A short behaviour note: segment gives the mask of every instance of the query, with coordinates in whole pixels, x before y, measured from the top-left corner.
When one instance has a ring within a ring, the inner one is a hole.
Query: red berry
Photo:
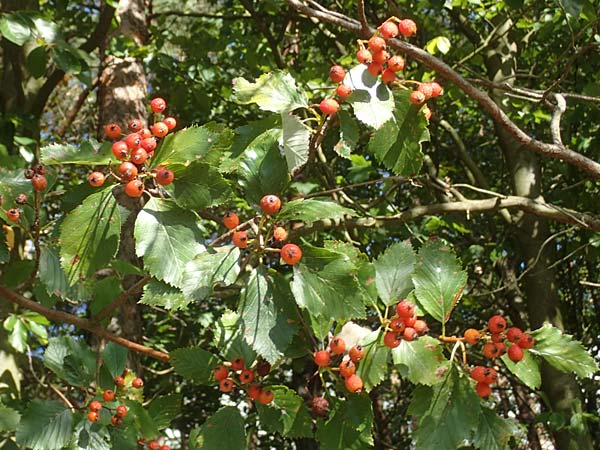
[[[523,334],[518,343],[519,347],[523,349],[529,349],[533,347],[535,342],[534,338],[528,334]]]
[[[136,377],[138,378],[133,379],[131,384],[133,388],[139,389],[139,388],[143,387],[144,383],[142,378]]]
[[[171,450],[170,447],[171,446],[165,445],[162,446],[158,449],[161,450]]]
[[[169,131],[169,129],[167,125],[163,122],[156,122],[156,123],[152,125],[152,131],[155,136],[161,138],[167,135]]]
[[[120,160],[124,160],[128,158],[128,152],[129,150],[127,144],[123,141],[118,141],[112,144],[112,151],[116,158]]]
[[[320,367],[325,367],[329,365],[330,363],[331,357],[330,353],[326,350],[322,350],[315,352],[315,353],[313,358],[315,363]]]
[[[479,382],[485,382],[486,378],[486,372],[487,368],[483,366],[476,366],[471,369],[470,373],[470,377],[476,381]]]
[[[380,51],[386,48],[386,42],[383,38],[376,36],[374,36],[369,39],[368,44],[370,50],[375,53],[376,52]]]
[[[119,125],[115,123],[111,123],[107,125],[106,125],[104,129],[106,134],[109,139],[118,139],[121,133],[121,129]]]
[[[24,170],[24,177],[27,179],[32,179],[35,174],[35,172],[32,168],[28,168]]]
[[[495,369],[491,368],[486,368],[484,372],[485,377],[484,382],[489,385],[494,384],[497,380],[497,373]]]
[[[91,173],[88,177],[88,181],[91,186],[95,187],[99,187],[103,185],[105,181],[105,177],[103,173],[98,171],[96,171]]]
[[[261,209],[267,214],[273,214],[279,211],[281,207],[281,201],[279,197],[275,195],[266,195],[261,198],[260,205]]]
[[[498,351],[497,357],[499,357],[505,354],[506,352],[506,344],[503,342],[496,342],[498,343],[494,343]]]
[[[154,113],[161,113],[165,110],[167,105],[165,100],[159,97],[152,99],[150,103],[151,108]]]
[[[215,380],[220,381],[228,377],[228,370],[225,366],[221,365],[216,367],[213,371],[213,375],[215,379]]]
[[[131,133],[126,136],[125,141],[126,144],[129,150],[136,150],[141,147],[142,138],[141,137],[138,133]]]
[[[134,179],[138,174],[138,169],[133,163],[128,161],[124,161],[119,165],[118,172],[121,180],[126,182]]]
[[[357,375],[353,374],[348,377],[347,377],[345,381],[345,385],[348,390],[349,391],[353,393],[358,392],[363,389],[363,382],[361,378]]]
[[[402,336],[404,340],[409,341],[409,342],[414,340],[418,338],[418,334],[414,328],[410,327],[407,326],[404,331]]]
[[[249,397],[253,400],[257,400],[259,397],[262,390],[260,386],[256,384],[252,384],[254,385],[250,385],[247,391]]]
[[[388,21],[381,25],[380,30],[381,35],[386,39],[389,39],[394,38],[399,34],[399,30],[397,25],[394,22]]]
[[[103,394],[103,398],[105,402],[109,402],[115,399],[115,394],[113,390],[105,390]]]
[[[153,153],[157,147],[157,143],[156,138],[152,137],[146,137],[148,138],[143,138],[141,144],[141,148],[145,150],[149,155]]]
[[[329,73],[330,78],[333,82],[337,83],[341,82],[344,78],[346,73],[345,70],[342,66],[338,65],[335,65],[330,68]]]
[[[124,417],[127,415],[128,409],[125,405],[120,405],[118,406],[117,407],[115,413],[116,416],[120,417]]]
[[[505,331],[507,327],[507,323],[505,319],[500,315],[494,315],[489,319],[488,323],[488,327],[491,333],[501,333]]]
[[[521,329],[516,327],[512,327],[508,329],[506,333],[506,337],[510,342],[514,343],[518,343],[518,342],[521,338],[523,335],[523,333]]]
[[[45,175],[47,172],[47,170],[45,166],[41,164],[35,164],[33,168],[34,172],[40,175]]]
[[[401,341],[397,332],[393,331],[389,331],[385,333],[383,341],[386,346],[390,348],[395,348],[399,346],[401,342]]]
[[[416,24],[413,20],[409,19],[404,19],[399,22],[398,27],[400,34],[401,34],[405,37],[409,37],[417,33],[417,28]]]
[[[160,450],[160,444],[156,441],[152,441],[148,443],[148,446],[149,450]]]
[[[349,86],[345,84],[339,84],[336,89],[336,94],[341,98],[348,98],[352,93],[352,88]]]
[[[102,408],[102,403],[96,400],[94,401],[92,401],[89,406],[90,410],[93,411],[97,412],[101,410]]]
[[[482,398],[486,398],[490,396],[491,394],[491,389],[489,385],[485,383],[481,382],[477,383],[476,388],[477,395],[481,397]]]
[[[442,95],[443,90],[440,84],[436,82],[429,82],[431,83],[427,83],[431,86],[432,92],[432,97],[437,97],[441,95]]]
[[[16,222],[18,221],[20,216],[20,212],[19,210],[15,208],[12,208],[6,211],[7,217],[8,220],[12,222]]]
[[[499,353],[499,351],[494,342],[488,342],[484,344],[483,349],[483,353],[485,357],[489,359],[493,359],[497,357]]]
[[[123,425],[123,420],[121,417],[117,416],[113,416],[111,419],[112,426],[119,427]]]
[[[329,410],[329,402],[323,397],[314,397],[311,402],[311,409],[314,414],[320,417],[325,416]]]
[[[87,417],[90,422],[95,422],[98,420],[99,416],[97,412],[95,411],[90,411],[89,413],[88,411]]]
[[[503,342],[505,338],[503,333],[492,333],[491,336],[491,341],[495,343],[499,343]]]
[[[258,398],[259,403],[266,405],[270,403],[274,400],[274,393],[270,390],[261,390],[261,391]]]
[[[426,99],[428,99],[432,97],[433,90],[431,85],[428,83],[421,83],[417,88],[417,90],[425,95]]]
[[[172,117],[167,117],[163,119],[163,121],[167,126],[169,130],[172,130],[176,128],[177,124],[176,119]]]
[[[144,188],[144,183],[139,180],[130,180],[125,186],[125,193],[130,197],[134,198],[141,197],[144,191],[145,187]]]
[[[147,128],[142,128],[138,133],[140,136],[142,140],[152,137],[153,137],[152,132]]]
[[[337,101],[335,99],[331,98],[327,98],[327,99],[322,100],[319,106],[319,107],[323,114],[330,115],[336,113],[339,109],[339,105]]]
[[[428,332],[429,330],[427,323],[423,320],[417,319],[413,325],[414,330],[416,331],[419,336],[421,336]]]
[[[365,357],[366,353],[365,348],[360,345],[354,345],[349,351],[349,355],[352,361],[356,363],[357,362],[358,362]]]
[[[38,192],[41,192],[45,190],[47,186],[47,181],[46,177],[37,173],[36,173],[31,180],[34,190]]]
[[[130,161],[137,165],[140,165],[145,163],[148,158],[148,156],[147,151],[140,147],[133,151],[132,152],[130,157]]]
[[[357,52],[357,59],[361,64],[365,64],[368,65],[372,63],[373,59],[372,55],[370,51],[366,49],[362,49]]]
[[[245,361],[240,357],[235,357],[231,362],[231,366],[234,371],[238,371],[244,369],[245,365]]]
[[[404,321],[404,318],[396,317],[397,318],[393,318],[390,322],[390,328],[398,334],[403,333],[404,329],[405,329],[406,325]]]
[[[402,318],[403,319],[406,326],[407,327],[415,328],[414,327],[415,322],[416,324],[416,316],[413,315],[413,316]]]
[[[478,330],[471,328],[467,329],[464,333],[464,338],[465,342],[470,343],[468,344],[474,345],[478,343],[481,337],[481,336]]]
[[[134,133],[139,131],[143,129],[143,124],[141,120],[139,119],[133,119],[128,122],[128,129],[129,131]]]
[[[23,205],[27,203],[27,198],[26,194],[22,193],[21,193],[17,195],[15,199],[15,203],[19,205]]]
[[[223,223],[227,229],[231,230],[236,228],[239,224],[240,222],[239,218],[237,214],[233,212],[227,212],[224,217],[223,219]]]
[[[390,58],[390,54],[385,50],[381,50],[376,52],[373,54],[373,61],[382,64],[386,63],[389,59]]]
[[[247,233],[246,231],[237,231],[235,232],[234,232],[232,237],[232,241],[235,246],[239,248],[247,248],[248,244],[248,240]]]
[[[302,252],[299,246],[295,244],[287,244],[282,247],[281,252],[281,257],[285,263],[289,265],[293,265],[299,262],[302,258]]]
[[[522,360],[524,355],[523,349],[517,344],[514,344],[509,347],[508,351],[508,355],[509,359],[514,362],[518,362]]]
[[[422,92],[418,91],[412,91],[410,95],[410,102],[416,105],[420,105],[422,104],[426,101],[426,97]]]
[[[336,355],[343,354],[346,348],[346,345],[344,340],[340,337],[334,337],[331,341],[329,347],[330,345],[331,352]]]
[[[396,77],[395,72],[389,69],[385,69],[382,74],[382,81],[385,83],[390,83],[396,80]]]
[[[414,304],[406,300],[403,300],[397,304],[396,309],[398,316],[405,318],[409,318],[413,316],[415,308]]]
[[[383,65],[379,63],[375,62],[373,62],[368,66],[367,70],[370,74],[376,77],[383,72]]]
[[[276,241],[280,241],[281,242],[286,240],[287,238],[287,232],[285,228],[281,227],[275,227],[274,231],[273,232],[273,237]]]
[[[352,360],[348,359],[344,359],[340,365],[339,367],[340,375],[345,378],[346,378],[352,375],[356,372],[356,366]]]
[[[224,378],[226,379],[221,380],[219,384],[219,388],[221,392],[226,392],[224,393],[231,392],[234,388],[235,386],[233,380],[229,378]]]
[[[121,376],[117,376],[115,377],[114,377],[113,381],[116,386],[120,387],[124,386],[125,382],[124,378]]]
[[[158,169],[156,176],[156,182],[159,184],[164,186],[172,183],[174,179],[174,173],[167,169],[163,168],[159,170]]]
[[[388,69],[389,69],[395,72],[401,71],[403,70],[405,66],[405,62],[403,58],[402,57],[398,55],[393,55],[388,61]]]
[[[239,379],[242,384],[251,384],[254,379],[254,374],[252,370],[248,369],[243,369],[239,376]]]

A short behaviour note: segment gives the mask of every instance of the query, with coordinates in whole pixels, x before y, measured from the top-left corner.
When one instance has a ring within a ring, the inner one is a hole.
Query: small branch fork
[[[453,83],[467,95],[478,103],[490,116],[495,122],[511,135],[514,140],[525,148],[529,150],[554,159],[558,159],[575,166],[588,173],[591,178],[600,180],[600,163],[593,160],[559,143],[547,143],[534,139],[517,126],[494,100],[486,93],[477,88],[449,66],[441,60],[431,55],[422,49],[407,42],[396,39],[392,39],[387,42],[391,47],[406,54],[427,67],[434,70],[442,77]],[[321,7],[317,9],[311,7],[301,0],[286,0],[288,4],[301,14],[339,26],[358,35],[363,34],[363,27],[360,22]],[[369,32],[374,33],[374,29],[369,27]]]

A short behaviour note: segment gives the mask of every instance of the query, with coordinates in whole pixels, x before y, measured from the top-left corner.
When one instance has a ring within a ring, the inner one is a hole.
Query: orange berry
[[[125,142],[129,150],[135,150],[141,147],[142,138],[141,137],[137,132],[129,134],[125,137]]]
[[[215,380],[220,381],[228,377],[228,370],[225,366],[221,365],[216,367],[213,371],[213,375],[215,379]]]
[[[120,136],[121,132],[121,129],[119,125],[115,123],[111,123],[107,125],[106,125],[104,129],[106,134],[109,139],[116,139]]]
[[[330,68],[329,73],[330,78],[333,82],[337,83],[341,82],[344,78],[346,73],[345,70],[342,66],[338,65],[335,65]]]
[[[403,70],[405,66],[405,62],[403,58],[402,57],[398,55],[393,55],[388,61],[388,69],[389,69],[395,72],[401,71]]]
[[[88,181],[91,186],[95,187],[99,187],[103,185],[105,181],[105,177],[103,173],[98,171],[93,171],[88,177]]]
[[[275,228],[273,232],[273,238],[277,241],[285,241],[287,237],[287,231],[282,227],[275,227]]]
[[[464,341],[468,343],[474,345],[478,343],[481,337],[481,336],[478,330],[471,328],[467,329],[464,333]]]
[[[8,220],[12,222],[16,222],[18,221],[20,216],[20,212],[19,210],[15,208],[11,208],[6,211],[7,217]]]
[[[389,39],[394,38],[399,34],[399,30],[397,25],[394,22],[390,21],[385,21],[380,27],[380,32],[385,39]]]
[[[370,65],[373,61],[372,53],[368,50],[366,49],[362,49],[357,52],[357,60],[362,64]]]
[[[390,54],[385,50],[381,50],[376,52],[373,54],[373,61],[382,64],[386,63],[389,59],[390,58]]]
[[[508,352],[508,356],[511,360],[512,361],[516,363],[522,360],[524,356],[524,352],[522,348],[517,344],[514,344],[509,347]]]
[[[161,113],[166,109],[167,105],[165,100],[159,97],[158,97],[151,100],[150,105],[153,112],[157,113]]]
[[[245,365],[245,363],[244,359],[240,357],[237,357],[231,360],[231,366],[234,371],[238,371],[244,369]]]
[[[491,342],[488,342],[484,344],[483,349],[483,354],[486,358],[491,359],[492,359],[496,358],[499,354],[499,349],[497,348],[495,343]]]
[[[254,374],[252,370],[248,369],[243,369],[239,376],[239,379],[242,384],[247,384],[251,383],[254,379]]]
[[[413,325],[414,330],[416,331],[419,336],[421,336],[428,332],[429,330],[427,323],[423,320],[417,319]]]
[[[353,393],[361,391],[363,388],[363,382],[361,378],[357,375],[353,374],[348,377],[347,377],[345,381],[345,385],[348,390],[349,391]]]
[[[47,185],[47,181],[46,177],[37,173],[32,177],[31,182],[33,187],[35,191],[40,192],[44,191],[46,189]]]
[[[163,122],[156,122],[156,123],[152,125],[152,133],[157,137],[161,138],[167,135],[169,131],[169,130],[168,126]]]
[[[406,300],[402,300],[402,301],[398,303],[396,307],[396,311],[398,315],[399,316],[403,318],[409,318],[413,316],[415,309],[415,305],[412,303]]]
[[[336,89],[336,94],[341,98],[348,98],[352,93],[352,88],[349,86],[345,84],[339,84]]]
[[[103,398],[105,402],[109,402],[115,399],[115,394],[113,390],[105,390],[103,394]]]
[[[329,115],[334,114],[339,110],[339,104],[335,99],[331,98],[326,98],[320,102],[319,107],[323,114]]]
[[[88,411],[87,417],[90,422],[95,422],[98,420],[99,416],[97,412],[95,411],[90,411],[89,413]]]
[[[496,342],[498,343],[494,343],[498,351],[497,357],[500,357],[506,353],[506,344],[503,342]]]
[[[224,378],[226,379],[221,380],[219,384],[219,388],[221,392],[231,392],[234,388],[235,386],[233,380],[229,378]]]
[[[275,195],[266,195],[261,198],[260,205],[261,209],[267,214],[273,214],[279,211],[281,207],[281,201],[279,197]]]
[[[411,103],[412,103],[416,105],[420,105],[424,103],[426,101],[426,97],[422,92],[418,91],[415,91],[411,92],[410,97],[409,96]]]
[[[89,406],[90,410],[93,411],[97,412],[101,410],[102,408],[102,403],[96,400],[94,401],[92,401]]]
[[[432,98],[432,94],[433,90],[430,84],[428,83],[421,83],[417,88],[417,90],[425,95],[426,99]]]
[[[385,83],[390,83],[395,81],[396,77],[395,72],[388,68],[383,71],[381,75],[382,77],[382,81]]]
[[[471,369],[470,373],[470,377],[476,381],[479,382],[484,382],[486,379],[486,370],[487,368],[483,366],[476,366]]]
[[[235,246],[239,248],[247,248],[248,244],[248,240],[247,233],[246,231],[237,231],[233,233],[232,241]]]
[[[128,409],[125,405],[120,405],[118,406],[117,407],[115,413],[116,416],[120,417],[124,417],[127,415]]]
[[[287,244],[282,247],[281,252],[281,257],[285,263],[289,265],[293,265],[297,263],[301,260],[302,256],[302,252],[299,246],[295,244]]]
[[[134,388],[138,389],[142,387],[143,387],[144,383],[142,378],[136,377],[138,378],[133,379],[131,384]]]
[[[403,332],[406,326],[406,325],[403,318],[397,317],[393,318],[390,322],[390,328],[394,331],[399,334]]]
[[[499,343],[503,342],[505,338],[503,333],[492,333],[491,336],[491,341],[495,343]]]
[[[517,343],[521,338],[523,335],[523,333],[521,329],[517,327],[512,327],[508,329],[506,333],[506,337],[509,341],[513,343]]]
[[[156,176],[156,182],[160,185],[164,186],[168,185],[172,183],[174,179],[174,173],[166,168],[162,168],[157,171]]]
[[[135,164],[138,165],[144,164],[147,161],[148,157],[147,151],[140,147],[132,151],[130,158],[130,161]]]
[[[370,74],[376,77],[383,72],[383,65],[377,62],[373,62],[368,66],[367,70]]]
[[[119,427],[123,425],[123,420],[121,417],[117,416],[113,416],[111,419],[112,426]]]
[[[356,372],[356,366],[353,361],[349,359],[345,359],[339,366],[340,374],[342,377],[346,378],[352,375]]]
[[[253,400],[257,400],[259,397],[262,390],[260,386],[256,384],[251,384],[248,388],[247,392],[249,397]]]
[[[320,367],[325,367],[329,365],[330,364],[331,356],[329,352],[325,350],[316,351],[313,357],[314,362]]]
[[[135,133],[143,129],[143,124],[141,120],[139,119],[133,119],[128,122],[128,130]]]
[[[239,224],[240,222],[239,218],[237,214],[233,212],[227,212],[224,217],[223,219],[223,223],[227,229],[231,230],[236,228]]]
[[[260,404],[266,405],[270,403],[274,400],[274,393],[270,390],[262,390],[259,395],[258,400]]]
[[[117,376],[115,377],[114,377],[113,381],[116,386],[120,387],[124,386],[125,382],[124,378],[121,376]]]
[[[529,349],[533,347],[535,342],[534,338],[528,334],[523,334],[521,338],[519,339],[518,344],[522,349]]]
[[[330,345],[331,352],[336,355],[343,354],[346,348],[346,345],[344,340],[340,337],[334,337],[331,341],[329,347]]]
[[[365,348],[360,345],[354,345],[349,351],[349,355],[352,361],[356,363],[357,362],[358,362],[365,357],[366,353]]]
[[[127,144],[123,141],[118,141],[113,143],[112,147],[112,151],[116,158],[120,160],[124,160],[128,158],[128,152],[129,150]]]
[[[399,334],[397,332],[393,331],[389,331],[385,333],[383,341],[386,346],[390,348],[395,348],[399,346],[401,342],[399,338]]]
[[[380,51],[386,48],[386,42],[383,38],[376,36],[374,36],[369,39],[368,44],[370,50],[375,53],[376,52]]]
[[[488,327],[491,333],[500,333],[505,331],[507,327],[507,323],[503,316],[499,315],[494,315],[489,319],[488,323]]]
[[[482,398],[486,398],[490,396],[491,394],[491,389],[489,385],[483,382],[479,382],[478,384],[477,382],[476,389],[477,395],[481,397]]]
[[[143,193],[145,188],[143,183],[139,180],[133,180],[128,182],[125,186],[125,191],[128,196],[133,198],[140,197],[141,197]]]
[[[418,334],[414,328],[410,327],[407,326],[404,331],[402,336],[404,340],[409,341],[409,342],[414,340],[418,338]]]
[[[417,33],[417,28],[416,24],[413,20],[409,19],[404,19],[399,22],[398,27],[400,34],[401,34],[405,37],[409,37]]]
[[[173,130],[177,125],[176,119],[172,117],[167,117],[163,119],[163,121],[167,126],[169,130]]]
[[[434,81],[435,82],[431,82],[427,83],[431,86],[432,92],[432,97],[437,97],[443,94],[443,90],[442,86],[438,83]]]

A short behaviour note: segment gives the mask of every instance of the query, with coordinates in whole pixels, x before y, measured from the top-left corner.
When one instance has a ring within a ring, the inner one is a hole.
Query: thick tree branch
[[[558,159],[571,164],[585,171],[594,179],[600,179],[600,164],[562,145],[541,142],[531,137],[518,127],[488,94],[478,89],[441,60],[431,55],[422,49],[402,40],[393,39],[387,42],[389,46],[405,53],[417,61],[434,70],[442,77],[453,83],[483,108],[499,126],[509,133],[516,142],[529,150],[554,159]],[[321,9],[317,10],[309,7],[299,0],[287,0],[287,3],[299,12],[342,27],[359,35],[362,31],[361,24],[348,18],[342,17],[338,14],[334,15]],[[369,30],[374,33],[374,29]]]
[[[153,358],[165,362],[169,362],[169,355],[113,334],[107,330],[95,324],[91,321],[65,312],[50,309],[13,291],[0,285],[0,297],[27,309],[34,311],[53,321],[71,324],[88,331],[102,338],[109,340],[130,350]]]

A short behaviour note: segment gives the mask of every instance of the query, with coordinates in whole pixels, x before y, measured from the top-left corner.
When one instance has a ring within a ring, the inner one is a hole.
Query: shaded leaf
[[[503,450],[508,448],[509,440],[517,431],[517,425],[513,419],[506,419],[501,417],[494,411],[486,407],[482,407],[479,414],[479,422],[475,432],[473,442],[476,448],[483,450]]]
[[[198,347],[192,347],[188,348],[179,348],[169,353],[170,357],[170,363],[179,375],[196,383],[203,384],[212,384],[214,380],[212,372],[215,367],[221,363],[220,359],[214,355]]]
[[[68,282],[65,272],[61,266],[59,257],[55,249],[43,245],[41,248],[39,272],[39,277],[45,287],[48,294],[60,297],[64,297],[68,295],[71,289]]]
[[[242,356],[248,366],[257,357],[255,352],[246,341],[243,334],[243,324],[238,314],[232,311],[226,310],[216,322],[215,326],[213,343],[215,347],[219,349],[221,354],[226,360],[230,360],[237,356]]]
[[[55,401],[51,401],[33,400],[25,412],[19,425],[17,430],[16,439],[17,444],[36,450],[57,450],[66,446],[69,442],[71,437],[73,426],[73,413],[62,404]]]
[[[340,110],[338,113],[338,118],[340,122],[340,138],[338,142],[334,147],[334,151],[341,157],[349,159],[353,151],[358,144],[359,137],[359,130],[355,120],[346,110]]]
[[[392,350],[393,362],[398,368],[401,374],[416,384],[434,385],[443,382],[446,378],[447,373],[451,366],[450,362],[444,356],[441,344],[437,339],[429,336],[421,336],[418,340],[410,342],[402,340],[400,346]]]
[[[0,432],[7,431],[11,432],[16,429],[20,421],[21,417],[19,413],[15,410],[0,404]]]
[[[54,337],[49,339],[49,344],[44,353],[44,365],[51,370],[58,376],[74,386],[87,386],[95,379],[96,365],[96,358],[93,352],[84,344],[80,341],[66,336],[61,337]]]
[[[380,331],[376,330],[363,338],[359,342],[365,349],[365,356],[357,366],[357,374],[362,378],[365,392],[369,392],[388,376],[388,361],[390,349],[382,344],[382,337]]]
[[[222,408],[206,420],[206,421],[193,436],[193,442],[190,442],[190,449],[216,450],[220,449],[235,450],[246,450],[246,438],[244,426],[244,420],[237,408],[227,406]]]
[[[115,342],[108,342],[102,352],[102,356],[104,363],[113,377],[121,375],[126,366],[127,362],[128,350],[124,347],[114,343]]]
[[[268,388],[274,392],[274,400],[267,406],[256,403],[257,412],[260,418],[260,425],[268,431],[273,433],[277,432],[283,436],[291,438],[304,437],[310,437],[312,434],[312,420],[304,404],[304,399],[294,391],[285,386],[272,386]]]
[[[374,264],[376,272],[376,285],[379,296],[386,306],[390,306],[405,298],[408,293],[413,289],[413,285],[411,275],[414,269],[416,258],[415,254],[409,241],[406,241],[398,243],[394,243],[387,248],[384,253],[380,254]]]
[[[152,280],[144,286],[142,298],[140,299],[140,303],[149,305],[158,306],[170,310],[177,310],[185,308],[193,300],[185,295],[182,291],[177,288],[156,280]]]
[[[330,413],[326,420],[317,422],[317,428],[316,437],[320,444],[322,450],[360,450],[370,448],[373,444],[372,428],[373,426],[373,414],[371,401],[369,397],[365,395],[350,395],[346,401],[339,399],[330,399]]]
[[[148,412],[158,429],[163,429],[169,426],[171,423],[180,412],[183,398],[182,394],[170,394],[155,398],[148,407]]]
[[[514,363],[508,356],[508,354],[504,354],[501,358],[502,360],[509,370],[527,386],[531,389],[536,390],[541,386],[541,376],[539,364],[535,357],[534,358],[530,352],[526,351],[524,353],[523,359],[517,363]]]
[[[216,253],[205,252],[200,254],[186,265],[181,286],[183,292],[189,301],[194,300],[199,301],[207,297],[212,292],[214,285],[221,285],[225,286],[233,284],[236,280],[240,271],[239,262],[240,251],[237,247],[231,246],[222,246],[217,249]]]
[[[298,108],[304,108],[308,107],[308,100],[304,91],[297,87],[295,80],[288,72],[278,71],[267,73],[262,75],[253,83],[241,77],[233,79],[234,91],[234,99],[237,103],[244,104],[256,103],[263,110],[279,113],[286,113]]]

